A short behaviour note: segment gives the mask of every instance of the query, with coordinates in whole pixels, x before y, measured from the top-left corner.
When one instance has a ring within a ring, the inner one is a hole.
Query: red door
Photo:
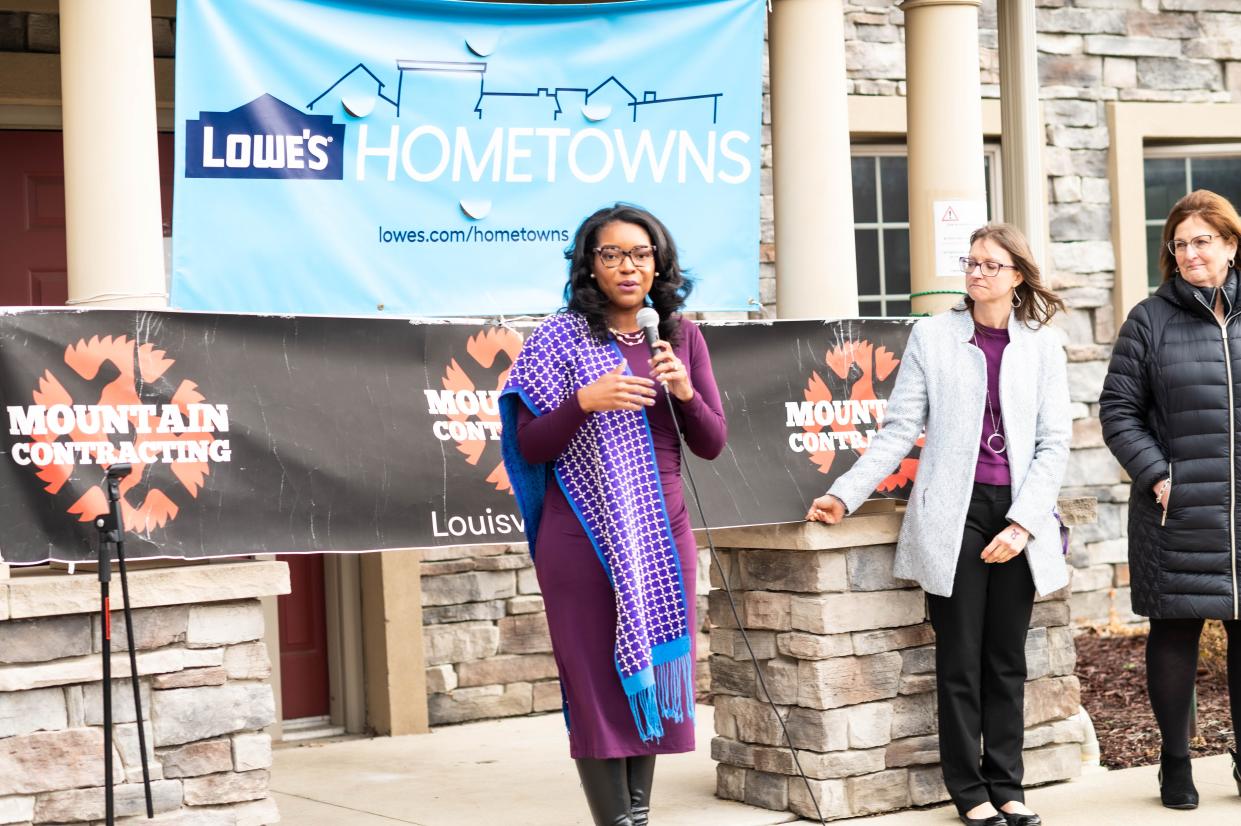
[[[0,306],[63,305],[67,298],[67,272],[63,147],[62,134],[56,131],[0,131]],[[159,137],[161,192],[165,236],[170,235],[173,134],[163,132]]]
[[[62,305],[67,297],[63,155],[62,140],[59,132],[0,131],[0,305]]]
[[[320,554],[284,555],[277,557],[289,564],[291,593],[278,597],[282,709],[282,716],[286,720],[328,716],[330,710],[327,644],[324,561]]]

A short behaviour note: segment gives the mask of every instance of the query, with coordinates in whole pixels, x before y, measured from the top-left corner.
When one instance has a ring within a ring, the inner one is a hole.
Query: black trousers
[[[1005,563],[983,563],[980,552],[1008,525],[1005,515],[1011,504],[1010,488],[976,483],[972,492],[951,598],[928,595],[929,614],[937,639],[936,655],[940,754],[945,785],[960,814],[988,801],[998,807],[1010,801],[1024,802],[1022,748],[1024,733],[1023,703],[1026,675],[1025,642],[1032,611],[1035,591],[1028,562],[1022,553]]]

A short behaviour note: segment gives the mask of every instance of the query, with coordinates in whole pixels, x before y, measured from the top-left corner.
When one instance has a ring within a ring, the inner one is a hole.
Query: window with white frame
[[[1236,207],[1241,208],[1241,143],[1146,146],[1144,162],[1147,261],[1147,286],[1152,293],[1162,281],[1162,274],[1159,267],[1163,225],[1176,201],[1193,190],[1206,189],[1224,196]]]
[[[860,315],[864,317],[909,316],[911,307],[908,202],[908,165],[906,149],[903,145],[878,145],[856,144],[852,150],[852,175],[856,260]],[[998,190],[999,147],[987,144],[984,151],[984,174],[987,191],[988,219],[999,215]]]

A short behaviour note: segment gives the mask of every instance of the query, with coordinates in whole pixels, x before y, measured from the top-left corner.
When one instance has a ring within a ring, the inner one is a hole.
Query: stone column
[[[1006,220],[1020,228],[1028,238],[1035,261],[1044,266],[1048,265],[1046,240],[1045,187],[1041,158],[1043,143],[1043,126],[1040,114],[1037,41],[1034,6],[1026,0],[999,0],[998,9],[1003,163],[1002,167],[1004,214]]]
[[[954,273],[955,259],[968,251],[968,247],[936,261],[936,235],[948,228],[954,217],[979,226],[985,222],[985,190],[978,37],[978,0],[904,0],[901,6],[905,16],[908,131],[911,291],[931,294],[912,298],[912,312],[930,314],[954,305],[960,296],[934,293],[963,290],[964,280],[958,268]],[[944,246],[945,252],[958,247]]]
[[[853,516],[833,528],[804,523],[714,531],[720,566],[711,568],[710,619],[710,668],[716,735],[710,747],[717,764],[717,796],[815,819],[818,813],[830,821],[940,803],[948,798],[939,764],[935,690],[935,638],[925,613],[925,595],[914,584],[891,576],[902,512]],[[1037,784],[1074,777],[1081,771],[1083,729],[1067,588],[1036,601],[1026,645],[1028,676],[1024,705],[1026,783]],[[1061,500],[1060,510],[1071,525],[1093,522],[1095,500]],[[797,775],[777,713],[783,719],[810,787]],[[730,586],[740,616],[734,615],[723,587]],[[759,664],[757,672],[742,635],[743,628]]]
[[[132,701],[124,615],[112,612],[113,760],[118,823],[138,822],[143,807],[138,722],[144,727],[156,823],[275,824],[281,819],[268,787],[272,760],[271,738],[263,731],[276,718],[269,653],[262,640],[264,621],[259,599],[289,591],[288,568],[284,562],[235,562],[206,565],[132,569],[129,575],[134,640],[142,707],[140,719]],[[103,823],[104,744],[101,677],[104,636],[97,610],[99,589],[96,575],[30,570],[0,584],[0,811],[0,823]]]
[[[777,315],[782,318],[852,317],[858,314],[857,286],[845,64],[842,0],[775,0],[769,23],[769,45],[771,84],[774,208],[777,279]]]
[[[60,4],[60,29],[69,304],[101,306],[164,307],[167,303],[162,237],[150,0],[104,3],[73,0]]]

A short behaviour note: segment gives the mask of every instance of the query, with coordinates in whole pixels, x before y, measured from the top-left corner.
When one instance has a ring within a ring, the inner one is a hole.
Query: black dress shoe
[[[967,826],[1006,826],[1007,822],[1003,814],[999,813],[982,819],[970,818],[963,814],[959,816],[961,821]]]
[[[1199,796],[1192,779],[1192,765],[1188,756],[1176,757],[1161,754],[1159,775],[1161,804],[1167,808],[1182,810],[1196,809],[1199,802]]]
[[[1037,814],[1021,814],[1002,812],[1008,826],[1042,826],[1041,817]]]

